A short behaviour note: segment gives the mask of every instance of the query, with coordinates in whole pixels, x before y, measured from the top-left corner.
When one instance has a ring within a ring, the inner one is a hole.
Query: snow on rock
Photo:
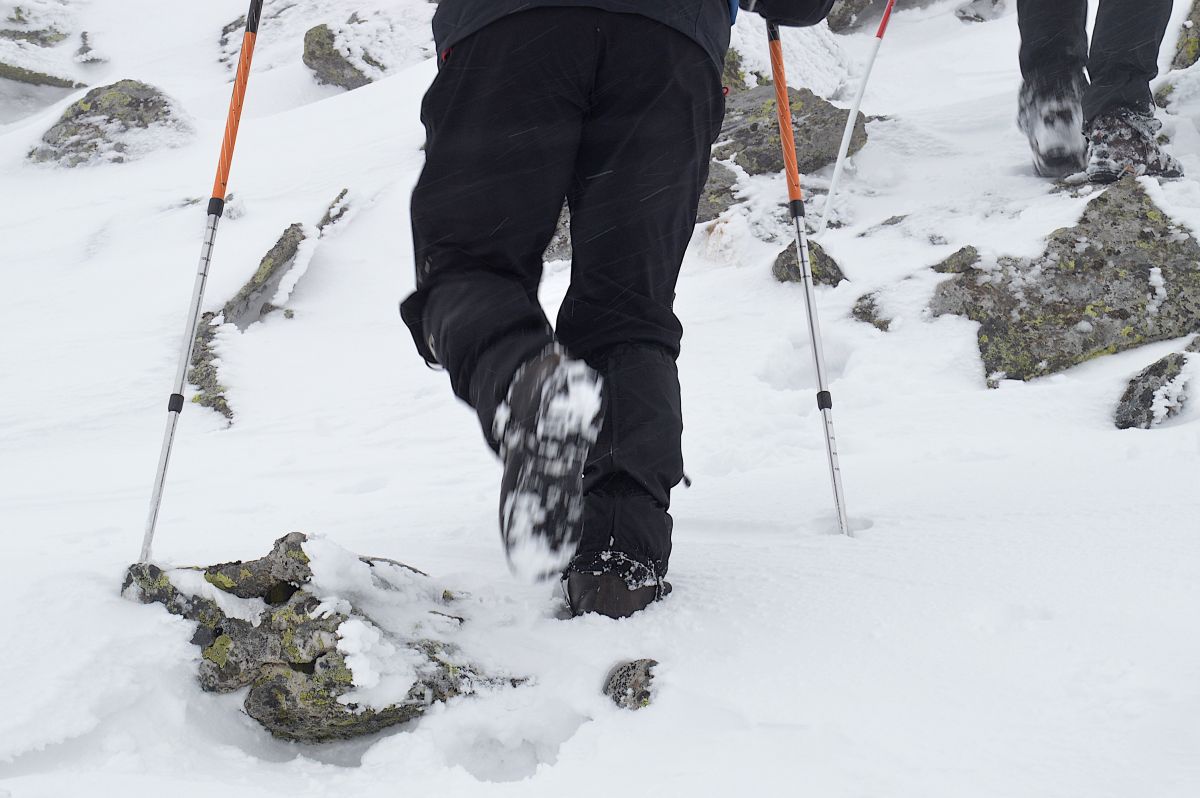
[[[1200,243],[1158,209],[1139,182],[1127,177],[1089,202],[1078,225],[1053,232],[1042,256],[1032,259],[1000,258],[995,269],[985,270],[972,266],[939,286],[931,304],[934,315],[957,314],[979,322],[978,343],[986,372],[1023,380],[1058,372],[1098,356],[1123,351],[1142,344],[1183,336],[1196,331],[1200,312]]]
[[[76,16],[71,6],[51,0],[21,0],[21,2],[0,2],[0,79],[35,86],[66,88],[82,88],[83,84],[77,80],[76,60],[71,45],[76,24]]]
[[[1193,3],[1190,11],[1182,26],[1176,45],[1176,51],[1171,64],[1172,69],[1186,69],[1196,64],[1200,57],[1200,4]]]
[[[820,285],[835,286],[847,279],[838,263],[815,241],[809,241],[810,266],[814,283]],[[793,242],[778,255],[772,268],[773,275],[780,282],[800,283],[802,278],[796,246]]]
[[[643,709],[651,704],[653,696],[653,670],[659,663],[652,659],[640,659],[620,664],[612,669],[606,680],[603,692],[620,708],[632,710]]]
[[[268,70],[290,66],[302,60],[316,71],[319,80],[346,88],[357,88],[430,58],[434,51],[430,25],[437,4],[378,0],[266,0],[255,58],[255,69]],[[236,66],[245,19],[241,16],[223,27],[220,38],[221,60],[231,70]]]
[[[67,167],[132,161],[161,148],[183,146],[192,139],[192,125],[177,104],[157,88],[139,81],[126,79],[110,85],[96,88],[68,107],[58,122],[42,136],[42,143],[28,154],[29,159],[38,163],[52,162]]]
[[[1190,355],[1179,353],[1173,353],[1162,358],[1142,371],[1132,379],[1118,403],[1114,416],[1116,426],[1120,429],[1140,428],[1149,429],[1182,412],[1188,399],[1189,376],[1186,372]]]
[[[317,742],[361,736],[416,718],[430,706],[490,685],[515,684],[515,680],[484,677],[460,655],[451,637],[461,624],[442,624],[453,595],[430,586],[428,576],[391,561],[360,558],[328,542],[293,533],[277,540],[270,554],[258,560],[166,571],[148,563],[129,567],[122,593],[143,603],[156,603],[197,624],[192,642],[200,648],[199,681],[204,691],[224,693],[249,687],[243,704],[247,713],[277,737],[302,742]]]

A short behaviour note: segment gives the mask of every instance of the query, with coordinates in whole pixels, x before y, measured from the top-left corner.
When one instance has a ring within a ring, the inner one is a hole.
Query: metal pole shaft
[[[262,9],[263,0],[251,0],[246,26],[211,199],[208,204],[208,215],[203,244],[172,393],[168,405],[168,415],[139,562],[149,562],[163,495],[178,419],[184,405],[183,394],[201,310],[219,222],[223,212],[228,183]]]
[[[847,536],[851,535],[848,519],[832,417],[832,397],[828,384],[807,235],[804,225],[805,210],[796,154],[783,54],[778,25],[768,22],[768,37],[776,92],[777,114],[789,193],[789,207],[795,228],[797,252],[805,295],[806,312],[819,388],[817,403],[822,414],[825,442],[840,531]]]
[[[852,105],[843,134],[834,171],[823,207],[819,223],[814,233],[815,238],[823,234],[827,227],[835,194],[848,157],[848,153],[856,122],[871,74],[889,23],[895,0],[889,0],[882,20],[874,41],[864,74]]]

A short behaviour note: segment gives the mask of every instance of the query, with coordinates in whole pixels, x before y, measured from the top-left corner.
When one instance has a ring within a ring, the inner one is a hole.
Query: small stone
[[[240,330],[244,330],[276,308],[270,302],[277,292],[283,279],[293,266],[301,245],[307,238],[303,224],[295,223],[288,227],[275,244],[262,259],[256,273],[223,308],[224,322],[233,324]]]
[[[1180,32],[1176,47],[1176,52],[1172,64],[1172,69],[1180,70],[1189,68],[1200,60],[1200,3],[1193,2],[1192,6]]]
[[[1189,355],[1174,352],[1159,360],[1141,372],[1132,379],[1119,401],[1113,418],[1118,429],[1150,429],[1168,418],[1178,415],[1183,409],[1188,399],[1188,387],[1182,379]]]
[[[604,689],[604,694],[610,697],[618,707],[635,711],[649,706],[653,699],[653,670],[659,663],[652,659],[640,659],[620,664],[612,669],[606,678]]]
[[[554,233],[543,254],[543,262],[568,261],[573,258],[573,250],[570,229],[571,215],[567,204],[564,200]]]
[[[883,332],[889,331],[892,320],[882,316],[878,304],[879,292],[872,292],[861,297],[855,304],[852,310],[852,317],[860,321],[870,324]]]
[[[962,248],[941,262],[932,267],[935,272],[942,274],[964,274],[970,272],[982,260],[976,247],[968,246]]]
[[[823,250],[819,244],[809,240],[810,265],[814,282],[818,285],[835,286],[847,279],[837,262]],[[796,244],[791,244],[777,256],[772,272],[777,281],[796,283],[802,282],[802,276],[796,251]]]
[[[706,223],[716,219],[735,204],[737,200],[734,195],[733,190],[738,178],[737,173],[724,164],[714,161],[710,164],[710,171],[707,181],[700,198],[696,223]]]

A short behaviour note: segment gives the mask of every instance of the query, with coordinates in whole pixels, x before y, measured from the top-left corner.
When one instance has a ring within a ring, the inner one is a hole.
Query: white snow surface
[[[851,279],[818,295],[854,539],[837,537],[800,287],[775,283],[769,265],[786,241],[775,206],[786,194],[781,180],[745,181],[746,205],[697,232],[679,283],[687,470],[695,487],[676,492],[672,597],[631,620],[565,619],[551,587],[523,585],[508,575],[495,527],[499,470],[467,409],[453,400],[445,376],[422,365],[395,308],[413,284],[407,203],[422,162],[418,103],[436,68],[425,60],[350,94],[316,85],[297,55],[304,25],[261,29],[265,68],[253,76],[231,184],[244,212],[220,229],[205,308],[214,311],[236,292],[289,223],[315,223],[337,192],[349,186],[357,214],[316,247],[282,314],[218,337],[221,372],[237,421],[189,405],[181,421],[155,548],[161,566],[261,557],[279,535],[297,529],[319,534],[334,567],[317,578],[348,602],[385,595],[343,550],[399,559],[434,575],[430,584],[391,572],[394,607],[365,607],[380,631],[344,630],[361,689],[400,689],[406,662],[380,655],[391,631],[418,622],[403,608],[451,589],[469,595],[465,645],[489,667],[533,681],[434,708],[416,725],[354,743],[308,747],[274,741],[240,711],[241,696],[200,692],[190,623],[118,596],[123,570],[137,556],[204,220],[194,199],[210,187],[230,92],[219,30],[246,10],[243,0],[171,4],[141,0],[61,2],[111,60],[88,66],[92,86],[130,76],[163,88],[191,114],[197,133],[184,147],[83,170],[34,168],[23,157],[80,91],[0,125],[0,319],[0,583],[9,612],[0,675],[0,796],[396,795],[487,796],[727,795],[920,798],[1190,798],[1200,792],[1200,642],[1194,617],[1200,602],[1200,411],[1193,405],[1155,430],[1115,430],[1111,413],[1128,379],[1186,339],[1095,360],[1061,375],[986,390],[972,322],[923,312],[939,277],[927,268],[967,243],[986,257],[1038,255],[1049,232],[1076,221],[1086,202],[1035,177],[1014,118],[1018,81],[1016,16],[969,26],[953,18],[954,0],[895,16],[865,98],[871,141],[851,162],[825,246]],[[785,30],[794,84],[851,93],[872,33],[845,36]],[[653,706],[628,714],[599,693],[613,664],[643,655],[660,660]],[[1165,128],[1190,175],[1200,171],[1200,91],[1182,91]],[[1143,183],[1179,224],[1200,231],[1200,182]],[[886,335],[848,317],[855,299],[874,289],[894,325]],[[743,13],[734,38],[752,68],[765,62],[762,22]],[[569,270],[549,269],[541,293],[551,311],[565,293]],[[425,0],[395,0],[402,18],[427,18]],[[332,24],[371,4],[340,2]],[[1177,1],[1164,63],[1187,4]]]

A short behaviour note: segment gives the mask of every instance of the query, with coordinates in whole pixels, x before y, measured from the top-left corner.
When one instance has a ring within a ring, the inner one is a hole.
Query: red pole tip
[[[895,0],[889,0],[887,5],[877,33],[876,38],[882,39],[886,32],[894,8]]]

